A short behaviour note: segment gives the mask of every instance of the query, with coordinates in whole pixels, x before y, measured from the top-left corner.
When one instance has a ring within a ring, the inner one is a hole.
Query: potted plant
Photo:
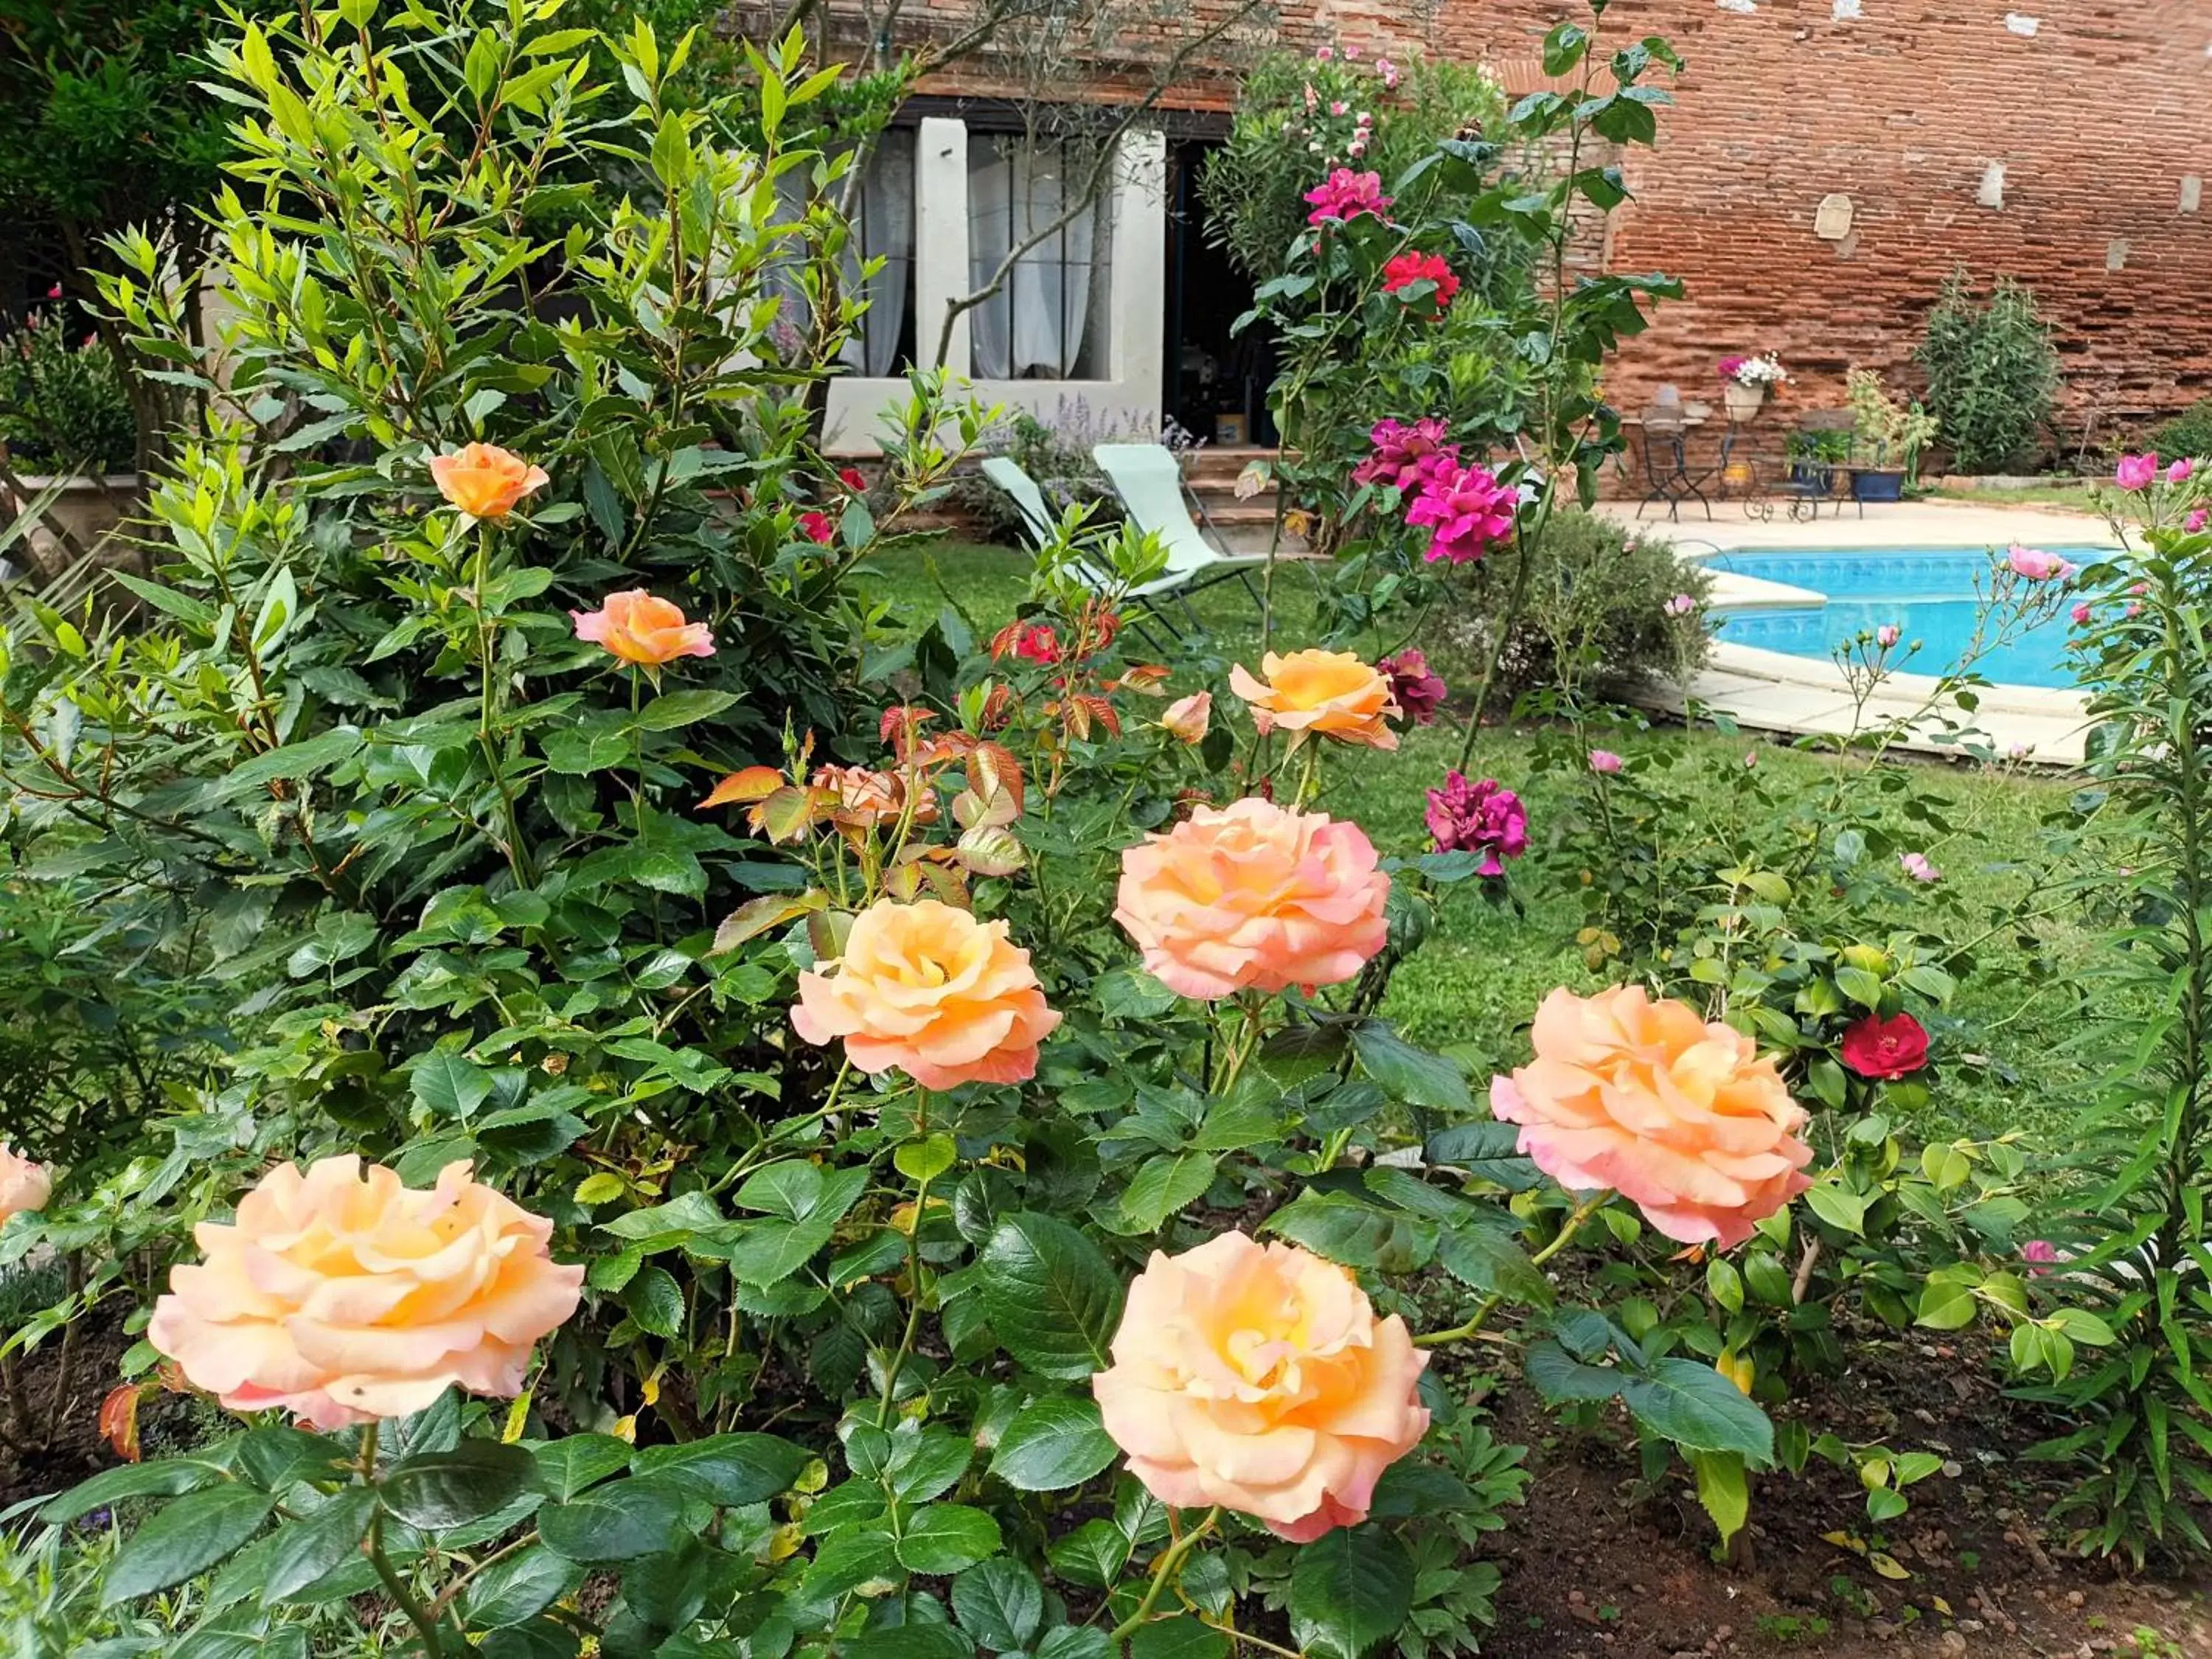
[[[1855,454],[1859,458],[1853,474],[1852,496],[1861,502],[1889,502],[1901,500],[1908,479],[1915,477],[1920,451],[1936,434],[1937,422],[1918,404],[1905,404],[1890,394],[1875,371],[1856,368],[1848,372],[1846,398],[1852,414]]]
[[[24,544],[42,574],[50,576],[106,541],[137,495],[139,475],[129,470],[137,439],[133,411],[110,354],[91,335],[72,346],[58,307],[33,312],[12,335],[0,338],[0,521],[10,520],[38,501],[46,503]]]
[[[1731,420],[1741,422],[1753,418],[1762,408],[1771,387],[1786,383],[1789,377],[1775,354],[1729,356],[1719,362],[1718,372],[1723,382],[1724,403]]]

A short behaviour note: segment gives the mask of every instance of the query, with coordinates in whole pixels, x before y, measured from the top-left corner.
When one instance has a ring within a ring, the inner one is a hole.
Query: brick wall
[[[1613,223],[1604,254],[1614,270],[1662,270],[1684,279],[1688,293],[1626,349],[1610,381],[1615,403],[1634,409],[1662,382],[1717,403],[1713,363],[1733,350],[1777,349],[1796,377],[1781,410],[1839,406],[1844,368],[1863,363],[1917,391],[1911,356],[1942,278],[1959,265],[1981,282],[2004,272],[2030,283],[2057,328],[2067,384],[2062,423],[2069,449],[2087,426],[2101,443],[2212,392],[2212,191],[2200,206],[2195,179],[2212,179],[2212,0],[1615,0],[1604,22],[1611,40],[1662,34],[1689,60],[1655,149],[1631,152],[1628,178],[1636,197]],[[1488,59],[1515,90],[1541,83],[1536,46],[1565,0],[1282,0],[1281,38]],[[1828,197],[1850,198],[1850,231],[1837,240],[1815,234],[1815,211]],[[979,58],[947,77],[946,90],[987,91],[991,65]],[[1224,82],[1203,77],[1167,101],[1219,108]],[[927,15],[959,15],[964,0],[938,0]]]

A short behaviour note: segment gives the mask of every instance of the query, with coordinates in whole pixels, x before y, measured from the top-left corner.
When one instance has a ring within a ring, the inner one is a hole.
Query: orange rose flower
[[[1181,743],[1195,745],[1205,739],[1210,728],[1211,693],[1202,690],[1182,698],[1170,705],[1157,724]]]
[[[1577,1192],[1614,1188],[1636,1203],[1653,1226],[1672,1239],[1732,1248],[1812,1183],[1802,1172],[1814,1154],[1796,1134],[1809,1115],[1790,1098],[1771,1059],[1759,1056],[1752,1039],[1676,1000],[1652,1001],[1641,986],[1625,985],[1585,998],[1559,988],[1546,997],[1531,1031],[1535,1057],[1529,1065],[1492,1081],[1491,1099],[1496,1118],[1522,1125],[1518,1147],[1563,1187]]]
[[[687,623],[680,607],[641,589],[618,592],[609,595],[598,612],[571,612],[576,638],[599,643],[621,661],[636,665],[659,666],[682,656],[711,657],[715,650],[708,624]]]
[[[1349,1272],[1294,1245],[1255,1241],[1233,1231],[1173,1258],[1158,1251],[1130,1286],[1124,1316],[1110,1346],[1114,1364],[1091,1379],[1106,1431],[1127,1455],[1129,1470],[1160,1501],[1181,1508],[1220,1505],[1257,1519],[1282,1538],[1302,1543],[1365,1519],[1377,1480],[1389,1466],[1417,1446],[1431,1420],[1416,1392],[1429,1356],[1415,1348],[1402,1318],[1376,1319],[1369,1298]]]
[[[585,1268],[553,1263],[546,1249],[552,1224],[473,1180],[468,1162],[447,1164],[430,1191],[406,1188],[395,1170],[349,1155],[317,1160],[304,1174],[289,1161],[270,1172],[240,1202],[234,1224],[200,1223],[194,1233],[206,1261],[173,1268],[170,1292],[158,1298],[146,1335],[156,1349],[177,1361],[187,1379],[236,1410],[286,1409],[325,1431],[422,1409],[451,1385],[505,1398],[520,1392],[533,1344],[574,1314]]]
[[[967,1082],[1016,1083],[1035,1076],[1041,1042],[1062,1019],[1047,1006],[1026,951],[1011,944],[1006,921],[981,922],[966,911],[933,899],[906,903],[880,899],[854,920],[842,957],[820,970],[801,973],[791,1022],[803,1040],[820,1045],[842,1037],[852,1064],[872,1074],[896,1066],[925,1089],[945,1090]]]
[[[46,1166],[13,1152],[5,1142],[0,1142],[0,1223],[16,1213],[42,1210],[51,1195],[52,1173]]]
[[[477,520],[495,520],[506,517],[523,498],[550,482],[546,471],[497,446],[472,441],[457,452],[434,457],[428,465],[434,481],[447,501]]]
[[[1223,809],[1200,807],[1188,819],[1124,851],[1115,917],[1142,950],[1144,968],[1182,996],[1211,1000],[1252,988],[1272,994],[1293,985],[1310,988],[1352,979],[1384,944],[1389,878],[1380,871],[1376,850],[1358,825],[1246,797]]]
[[[1346,743],[1394,750],[1399,738],[1388,721],[1401,714],[1387,677],[1354,654],[1310,648],[1283,656],[1270,652],[1262,659],[1263,684],[1238,664],[1231,672],[1231,690],[1250,707],[1255,724],[1262,735],[1279,727],[1291,733],[1293,748],[1311,732]]]

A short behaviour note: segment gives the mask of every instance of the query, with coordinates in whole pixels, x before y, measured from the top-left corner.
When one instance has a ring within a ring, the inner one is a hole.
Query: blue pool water
[[[1951,550],[1884,550],[1790,552],[1737,551],[1704,560],[1705,566],[1825,592],[1829,603],[1820,607],[1729,612],[1718,626],[1721,640],[1825,661],[1837,645],[1862,631],[1894,623],[1903,629],[1904,642],[1920,641],[1920,649],[1899,663],[1907,672],[1937,675],[1952,668],[1971,644],[1981,606],[1974,586],[1978,575],[1986,593],[1996,556],[1979,549]],[[2063,658],[2070,623],[2064,613],[1983,653],[1973,665],[1984,678],[1996,683],[2063,688],[2075,683]],[[2085,565],[2103,555],[2094,548],[2053,548],[2065,558]]]

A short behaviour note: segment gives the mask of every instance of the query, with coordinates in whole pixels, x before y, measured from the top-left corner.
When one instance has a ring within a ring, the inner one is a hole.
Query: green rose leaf
[[[265,1603],[280,1601],[325,1577],[356,1555],[377,1508],[377,1492],[368,1486],[349,1486],[340,1491],[307,1517],[283,1528],[274,1534],[261,1594]]]
[[[1340,1528],[1300,1549],[1293,1566],[1289,1607],[1293,1631],[1300,1644],[1320,1659],[1358,1659],[1398,1632],[1411,1609],[1416,1576],[1412,1556],[1392,1534],[1372,1523],[1353,1528]]]
[[[1109,1345],[1120,1314],[1123,1289],[1121,1279],[1091,1241],[1069,1224],[1047,1216],[1024,1212],[1001,1222],[978,1259],[976,1284],[992,1327],[1003,1346],[1027,1367],[1045,1376],[1067,1380],[1085,1378],[1111,1364]]]
[[[422,1453],[403,1460],[383,1476],[380,1489],[386,1510],[409,1524],[431,1530],[459,1526],[495,1512],[521,1492],[536,1474],[537,1465],[531,1454],[522,1448],[484,1440],[466,1440],[449,1450]]]
[[[112,1606],[161,1590],[201,1573],[220,1563],[251,1539],[271,1513],[276,1500],[270,1494],[233,1481],[181,1497],[142,1526],[124,1547],[107,1574],[100,1605]]]
[[[1021,1492],[1056,1491],[1077,1486],[1104,1469],[1119,1455],[1119,1448],[1103,1429],[1098,1406],[1091,1400],[1051,1397],[1034,1401],[1021,1409],[1003,1431],[990,1465],[991,1473]]]

